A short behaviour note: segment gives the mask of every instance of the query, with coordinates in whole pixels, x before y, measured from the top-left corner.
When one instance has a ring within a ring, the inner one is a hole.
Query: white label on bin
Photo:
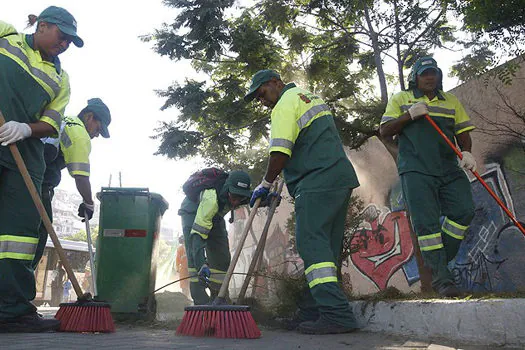
[[[125,230],[123,229],[104,229],[103,234],[104,237],[124,237]]]

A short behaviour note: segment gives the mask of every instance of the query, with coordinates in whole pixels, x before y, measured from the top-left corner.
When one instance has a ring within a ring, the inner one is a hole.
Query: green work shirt
[[[455,153],[425,118],[421,118],[406,125],[399,134],[398,171],[400,175],[404,173],[413,171],[433,176],[444,176],[456,171],[460,170]],[[389,101],[382,119],[381,124],[397,119],[407,112],[412,105],[421,101],[427,103],[430,116],[450,140],[455,144],[455,136],[467,131],[474,129],[469,117],[465,111],[463,106],[455,96],[449,93],[441,91],[431,100],[418,89],[396,93]]]
[[[353,167],[345,153],[329,107],[321,98],[306,90],[296,87],[293,83],[285,86],[277,103],[271,113],[271,138],[269,152],[279,152],[287,154],[290,158],[284,170],[284,174],[289,193],[293,196],[301,192],[317,192],[330,189],[359,187],[359,183]]]
[[[39,121],[50,124],[56,131],[58,136],[62,117],[70,96],[69,79],[67,73],[61,68],[57,57],[53,63],[42,60],[39,51],[33,49],[33,39],[32,35],[19,34],[14,27],[0,20],[0,106],[6,121],[15,121],[23,123],[35,123]],[[16,143],[30,173],[35,178],[42,179],[45,167],[43,155],[43,143],[37,138],[30,138]],[[0,146],[0,164],[12,169],[17,169],[16,165],[8,148]]]

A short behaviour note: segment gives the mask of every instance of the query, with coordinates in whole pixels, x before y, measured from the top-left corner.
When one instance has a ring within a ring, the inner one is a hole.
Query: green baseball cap
[[[102,137],[106,138],[110,138],[108,127],[111,122],[111,115],[109,109],[100,98],[93,98],[88,100],[88,106],[85,108],[94,113],[96,119],[98,119],[101,123],[102,128],[100,133]]]
[[[432,69],[438,71],[438,68],[436,60],[429,56],[424,56],[426,57],[422,57],[417,60],[414,66],[414,70],[418,76],[419,75],[422,74],[425,70]]]
[[[250,87],[248,92],[243,99],[247,102],[252,101],[255,97],[256,90],[263,84],[271,80],[272,78],[281,79],[279,74],[273,70],[265,69],[266,70],[261,70],[255,73],[255,74],[252,78]]]
[[[233,171],[230,172],[225,184],[227,187],[230,193],[248,198],[252,197],[251,196],[250,186],[251,182],[250,176],[244,171]]]
[[[77,31],[77,23],[75,19],[68,11],[63,8],[54,6],[50,6],[43,11],[38,17],[38,21],[50,23],[57,25],[61,32],[72,37],[72,41],[78,48],[83,47],[84,43],[82,39],[78,36]]]

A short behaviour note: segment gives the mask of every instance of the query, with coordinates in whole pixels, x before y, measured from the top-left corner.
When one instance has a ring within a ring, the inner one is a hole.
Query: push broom
[[[176,335],[199,336],[205,336],[223,338],[259,338],[261,334],[250,312],[250,307],[243,305],[224,305],[229,283],[256,213],[260,203],[260,197],[256,202],[250,214],[239,242],[238,246],[232,259],[218,295],[211,305],[207,305],[191,306],[185,307],[185,311],[182,321],[176,331]]]
[[[115,330],[113,321],[111,316],[109,304],[93,302],[89,293],[83,294],[77,279],[55,232],[38,193],[16,144],[12,143],[9,147],[18,168],[22,176],[26,186],[39,213],[46,229],[53,242],[55,248],[77,295],[78,299],[77,303],[62,304],[55,317],[61,321],[60,331],[77,332],[112,332]],[[0,110],[0,126],[5,125],[5,118]]]
[[[494,199],[520,231],[525,235],[525,228],[521,225],[510,211],[501,200],[493,191],[488,185],[482,178],[477,171],[470,170],[472,173]],[[445,141],[451,149],[452,149],[460,159],[464,158],[462,154],[458,149],[449,139],[432,119],[429,115],[425,115],[426,119]]]

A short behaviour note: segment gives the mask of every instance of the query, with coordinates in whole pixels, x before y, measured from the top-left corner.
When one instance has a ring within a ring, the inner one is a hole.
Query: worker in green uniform
[[[218,294],[231,260],[228,238],[224,216],[228,212],[247,202],[251,196],[250,185],[251,181],[249,175],[242,171],[231,171],[227,178],[213,188],[203,189],[198,196],[198,201],[193,201],[187,196],[183,201],[178,213],[181,217],[190,279],[190,293],[195,305],[205,305],[213,301]],[[210,296],[206,292],[206,288],[210,289]]]
[[[352,190],[359,185],[354,169],[345,153],[330,109],[320,97],[291,83],[285,85],[277,72],[271,70],[261,70],[253,76],[249,90],[245,98],[246,102],[257,98],[264,106],[271,108],[271,128],[270,155],[267,170],[260,185],[254,190],[250,204],[253,205],[256,199],[266,197],[272,184],[283,169],[288,191],[295,201],[296,238],[298,252],[304,262],[306,279],[309,287],[299,304],[295,319],[290,321],[292,326],[298,325],[298,330],[304,333],[321,334],[350,332],[357,327],[355,318],[337,277],[338,264],[343,238],[345,220]]]
[[[41,138],[51,136],[57,137],[65,108],[69,101],[70,91],[68,74],[62,69],[58,56],[69,48],[71,41],[78,47],[83,47],[83,41],[77,34],[76,27],[77,23],[72,15],[64,9],[52,6],[44,10],[38,17],[30,15],[30,24],[38,23],[34,34],[27,35],[18,33],[13,26],[0,21],[0,108],[7,122],[0,129],[0,332],[36,332],[52,330],[58,328],[60,322],[55,319],[44,319],[37,314],[36,307],[30,302],[35,298],[36,288],[32,264],[37,246],[40,216],[7,145],[16,142],[29,173],[38,191],[40,191],[45,168]]]
[[[399,141],[398,170],[401,180],[404,197],[425,264],[432,269],[432,287],[442,297],[454,297],[460,295],[447,265],[457,254],[459,246],[474,215],[474,207],[470,183],[463,169],[476,170],[476,162],[471,153],[472,144],[470,132],[474,127],[460,102],[454,95],[444,92],[442,86],[442,73],[433,57],[422,57],[416,61],[409,76],[409,88],[394,95],[389,101],[381,121],[380,133],[384,136],[397,135]],[[459,162],[454,152],[425,118],[424,115],[429,115],[453,143],[457,142],[462,151],[463,159]],[[439,221],[444,216],[444,222]]]
[[[44,155],[46,166],[42,186],[42,201],[52,222],[53,217],[51,204],[55,189],[61,181],[61,170],[67,167],[69,173],[75,180],[77,189],[83,200],[78,209],[78,214],[84,222],[85,214],[91,220],[94,210],[94,206],[90,181],[90,166],[89,157],[91,150],[91,139],[101,136],[109,139],[108,127],[111,121],[111,115],[109,109],[100,98],[93,98],[88,100],[87,106],[79,113],[78,117],[70,116],[63,118],[61,130],[59,138],[48,137],[42,140],[44,144]],[[36,268],[44,251],[48,235],[44,225],[40,225],[39,243],[32,266]]]

